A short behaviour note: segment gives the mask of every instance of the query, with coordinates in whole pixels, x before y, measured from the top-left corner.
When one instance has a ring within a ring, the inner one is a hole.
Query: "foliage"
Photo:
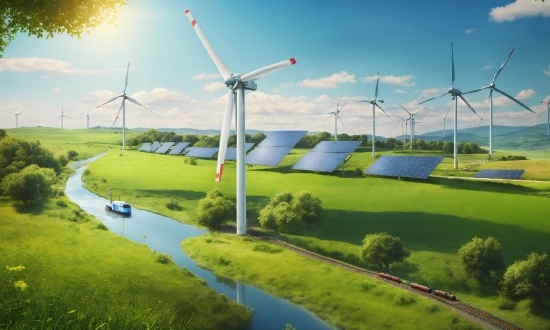
[[[175,133],[176,132],[161,132],[154,129],[151,129],[147,131],[134,137],[127,140],[127,144],[130,146],[137,146],[143,143],[152,143],[156,141],[163,142],[172,142],[176,143],[183,142],[190,142],[183,140],[183,136]]]
[[[71,160],[78,160],[78,155],[79,155],[77,151],[73,150],[69,150],[67,153],[68,159]]]
[[[59,164],[61,167],[65,167],[69,162],[69,159],[63,155],[60,155],[57,160]]]
[[[1,181],[0,186],[4,194],[12,198],[12,199],[21,201],[27,206],[29,202],[33,202],[39,199],[44,200],[48,198],[51,192],[51,185],[56,181],[56,173],[51,169],[38,167],[37,165],[33,164],[16,173],[9,174]]]
[[[493,237],[489,237],[484,240],[475,236],[471,241],[465,244],[458,250],[458,254],[461,259],[465,272],[479,281],[483,281],[488,279],[492,273],[498,272],[504,268],[504,260],[503,262],[501,243]]]
[[[394,237],[385,232],[381,233],[367,234],[363,240],[363,246],[360,258],[365,264],[373,264],[381,268],[388,269],[392,264],[401,262],[410,256],[410,251],[405,248],[399,237]]]
[[[318,132],[316,135],[307,134],[296,144],[296,148],[305,148],[310,149],[314,147],[322,141],[333,141],[334,139],[333,134],[326,132]],[[353,135],[351,136],[345,133],[338,135],[338,141],[362,141],[361,146],[366,146],[368,139],[366,135]]]
[[[172,257],[167,253],[158,253],[156,259],[156,261],[162,264],[168,264],[173,263]]]
[[[88,32],[90,28],[96,27],[106,21],[112,24],[116,18],[118,7],[126,4],[128,0],[51,0],[19,1],[9,0],[0,2],[0,47],[0,58],[4,52],[7,46],[14,38],[17,33],[24,33],[41,38],[45,35],[47,39],[59,33],[66,33],[73,37],[80,37],[83,32]]]
[[[498,159],[498,160],[502,161],[517,160],[527,160],[527,157],[523,156],[509,155],[507,156],[503,156]]]
[[[182,209],[182,208],[179,204],[178,200],[176,198],[172,198],[166,203],[166,207],[171,210],[176,211],[181,211]]]
[[[225,198],[221,192],[216,188],[215,188],[208,192],[205,198],[199,200],[197,210],[197,217],[198,223],[212,230],[218,230],[226,221],[234,219],[235,215],[235,204],[231,201]]]
[[[292,195],[289,191],[284,190],[277,193],[270,201],[265,208],[260,211],[258,219],[262,227],[275,230],[280,230],[284,232],[290,232],[304,225],[310,225],[321,216],[323,210],[320,199],[312,196],[308,191],[299,191],[296,195]]]
[[[50,168],[59,173],[61,169],[60,165],[51,152],[43,148],[42,147],[40,141],[31,142],[9,136],[6,137],[0,140],[0,180],[9,174],[16,173],[22,169],[32,164],[36,164],[40,167]]]
[[[545,253],[541,254],[533,252],[528,256],[527,260],[515,261],[506,271],[501,282],[502,286],[502,293],[506,296],[515,299],[531,298],[540,301],[550,301],[550,256]]]

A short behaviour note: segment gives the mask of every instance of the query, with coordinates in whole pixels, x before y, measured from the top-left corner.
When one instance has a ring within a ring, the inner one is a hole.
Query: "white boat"
[[[105,208],[109,211],[125,215],[131,215],[132,209],[131,211],[131,206],[127,203],[123,201],[114,201],[111,203],[107,203],[105,204]]]

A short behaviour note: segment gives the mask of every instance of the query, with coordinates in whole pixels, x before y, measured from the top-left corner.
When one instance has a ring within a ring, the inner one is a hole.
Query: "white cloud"
[[[466,29],[465,32],[466,34],[470,34],[476,31],[476,29],[470,28],[471,29]]]
[[[205,91],[212,92],[216,92],[224,89],[226,86],[224,83],[220,82],[210,82],[212,83],[207,83],[203,86],[203,90]]]
[[[424,97],[434,95],[438,93],[439,93],[439,89],[435,88],[429,88],[431,89],[426,89],[422,90],[420,96],[418,97]]]
[[[50,58],[41,58],[32,57],[28,58],[0,58],[0,72],[7,71],[23,72],[25,73],[37,71],[44,71],[64,75],[79,75],[83,76],[90,75],[96,75],[100,73],[98,70],[86,70],[74,67],[72,63],[68,61],[63,61]]]
[[[508,107],[512,106],[514,107],[519,105],[505,96],[496,96],[498,95],[502,95],[495,91],[493,94],[493,107]],[[526,90],[522,90],[515,95],[514,98],[522,102],[533,97],[536,93],[531,89]],[[486,98],[480,102],[469,102],[475,110],[482,109],[489,109],[490,106],[488,98]],[[524,109],[521,106],[520,109]],[[488,90],[487,93],[488,96]]]
[[[490,19],[498,23],[507,21],[511,22],[517,19],[527,17],[532,17],[540,15],[544,17],[550,17],[550,6],[546,3],[541,2],[543,1],[525,0],[517,0],[514,2],[509,4],[502,7],[498,7],[492,8],[489,14],[490,15]]]
[[[188,103],[191,98],[187,95],[185,95],[181,92],[174,90],[169,90],[162,88],[155,88],[149,93],[145,91],[142,91],[132,94],[132,97],[142,104],[149,106],[165,106],[169,104],[181,104]]]
[[[59,88],[56,87],[51,91],[56,94],[62,93],[62,90]]]
[[[550,77],[550,64],[548,67],[548,70],[544,69],[543,70],[544,74]]]
[[[403,94],[407,93],[407,92],[400,89],[396,89],[394,92],[397,94]]]
[[[219,74],[212,74],[200,73],[200,74],[193,76],[192,79],[193,81],[208,80],[219,78],[221,78],[221,75]]]
[[[289,83],[281,84],[282,87],[286,87],[297,86],[306,88],[321,89],[330,89],[337,88],[339,84],[352,83],[356,83],[355,76],[351,75],[344,71],[341,71],[330,76],[316,79],[307,79],[303,80],[298,83]]]
[[[380,78],[380,82],[383,83],[396,85],[407,86],[413,86],[416,84],[410,81],[416,77],[412,76],[413,75],[397,76],[390,75],[388,76],[381,76]],[[361,79],[366,83],[372,83],[377,81],[378,77],[379,76],[368,76]]]
[[[516,94],[515,98],[521,101],[524,100],[528,99],[534,96],[535,95],[535,91],[531,89],[527,89],[529,90],[523,90]]]
[[[495,66],[491,63],[489,63],[483,67],[482,70],[488,70],[493,68]]]

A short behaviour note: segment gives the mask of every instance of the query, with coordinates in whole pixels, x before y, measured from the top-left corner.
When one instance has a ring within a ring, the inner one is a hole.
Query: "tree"
[[[205,198],[199,200],[197,211],[197,215],[198,223],[212,230],[218,230],[226,221],[234,219],[235,215],[235,204],[224,197],[222,193],[216,188],[215,188],[208,192]]]
[[[372,264],[384,269],[388,269],[392,264],[401,262],[410,256],[410,251],[405,248],[399,237],[394,237],[385,232],[381,233],[367,234],[364,239],[360,259],[367,264]]]
[[[289,191],[284,190],[277,193],[270,201],[265,208],[260,211],[258,219],[262,227],[274,230],[280,230],[284,232],[290,232],[304,225],[310,225],[322,215],[323,210],[320,199],[312,196],[308,191],[300,191],[293,196]]]
[[[0,58],[9,44],[13,40],[16,34],[21,32],[41,38],[45,36],[49,38],[60,33],[66,33],[73,37],[80,37],[83,32],[88,32],[90,28],[96,27],[106,21],[112,24],[116,18],[117,11],[119,7],[126,4],[129,0],[36,0],[32,1],[4,0],[0,3],[0,47]]]
[[[29,165],[36,164],[41,167],[53,168],[58,174],[61,169],[58,162],[50,151],[41,147],[40,141],[32,142],[27,141],[10,136],[0,139],[0,180],[9,174],[17,172]]]
[[[34,164],[27,167],[17,173],[13,173],[6,176],[1,182],[0,187],[5,194],[15,200],[22,201],[26,206],[30,202],[36,201],[40,198],[44,200],[48,198],[51,192],[51,185],[55,182],[56,176],[55,172],[51,169],[47,168],[41,168]]]
[[[502,255],[502,249],[500,243],[494,237],[490,237],[484,240],[475,236],[471,241],[462,246],[458,251],[458,254],[462,261],[465,271],[480,282],[490,277],[492,273],[500,271],[504,268],[504,263]]]
[[[68,154],[68,159],[71,160],[77,160],[78,158],[78,152],[73,150],[69,150],[67,156]]]
[[[544,253],[542,255],[533,252],[528,256],[527,260],[515,261],[506,271],[501,282],[502,286],[502,293],[510,298],[518,299],[529,298],[540,301],[550,301],[550,256]]]

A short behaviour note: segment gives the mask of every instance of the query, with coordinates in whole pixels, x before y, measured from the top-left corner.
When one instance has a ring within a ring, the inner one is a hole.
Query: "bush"
[[[506,156],[502,156],[501,158],[499,158],[500,161],[517,160],[526,160],[528,159],[524,156],[515,156],[510,155]]]
[[[544,253],[542,255],[533,252],[528,256],[527,260],[515,261],[506,271],[501,282],[502,286],[502,292],[504,296],[515,299],[531,298],[537,301],[550,301],[550,256]]]
[[[504,267],[504,262],[502,256],[502,249],[500,243],[495,238],[491,237],[484,240],[475,236],[472,240],[464,245],[457,251],[462,261],[464,269],[467,273],[479,281],[482,281],[487,279],[493,274],[503,269]]]
[[[294,196],[289,192],[285,190],[279,192],[272,198],[265,208],[260,211],[258,219],[262,227],[267,229],[278,230],[285,232],[290,232],[304,225],[310,225],[321,216],[323,210],[320,199],[312,196],[308,191],[300,191]]]
[[[12,199],[22,201],[26,205],[39,199],[46,200],[50,195],[52,191],[51,186],[56,180],[56,175],[53,169],[47,168],[41,168],[36,165],[30,165],[21,170],[19,173],[10,174],[4,178],[0,184],[0,187],[4,194],[12,198]]]
[[[179,203],[176,198],[171,198],[170,201],[169,201],[165,204],[167,208],[171,210],[178,211],[182,210],[182,208],[179,204]]]
[[[77,151],[71,150],[70,149],[67,153],[69,160],[76,160],[78,159],[78,155],[79,155]]]
[[[405,248],[399,237],[394,237],[384,232],[380,233],[370,234],[366,235],[363,241],[363,247],[361,252],[360,259],[366,264],[372,264],[377,266],[380,268],[388,269],[392,264],[401,262],[405,259],[410,256],[410,251]]]
[[[60,166],[64,167],[68,164],[69,160],[68,158],[63,155],[61,155],[58,157],[58,161],[60,165]]]
[[[165,264],[173,263],[171,256],[167,253],[158,253],[157,256],[156,261],[160,263]]]
[[[235,218],[235,204],[224,197],[222,194],[216,187],[207,193],[206,197],[200,200],[199,201],[197,209],[197,217],[198,223],[212,230],[219,230],[224,223]]]

